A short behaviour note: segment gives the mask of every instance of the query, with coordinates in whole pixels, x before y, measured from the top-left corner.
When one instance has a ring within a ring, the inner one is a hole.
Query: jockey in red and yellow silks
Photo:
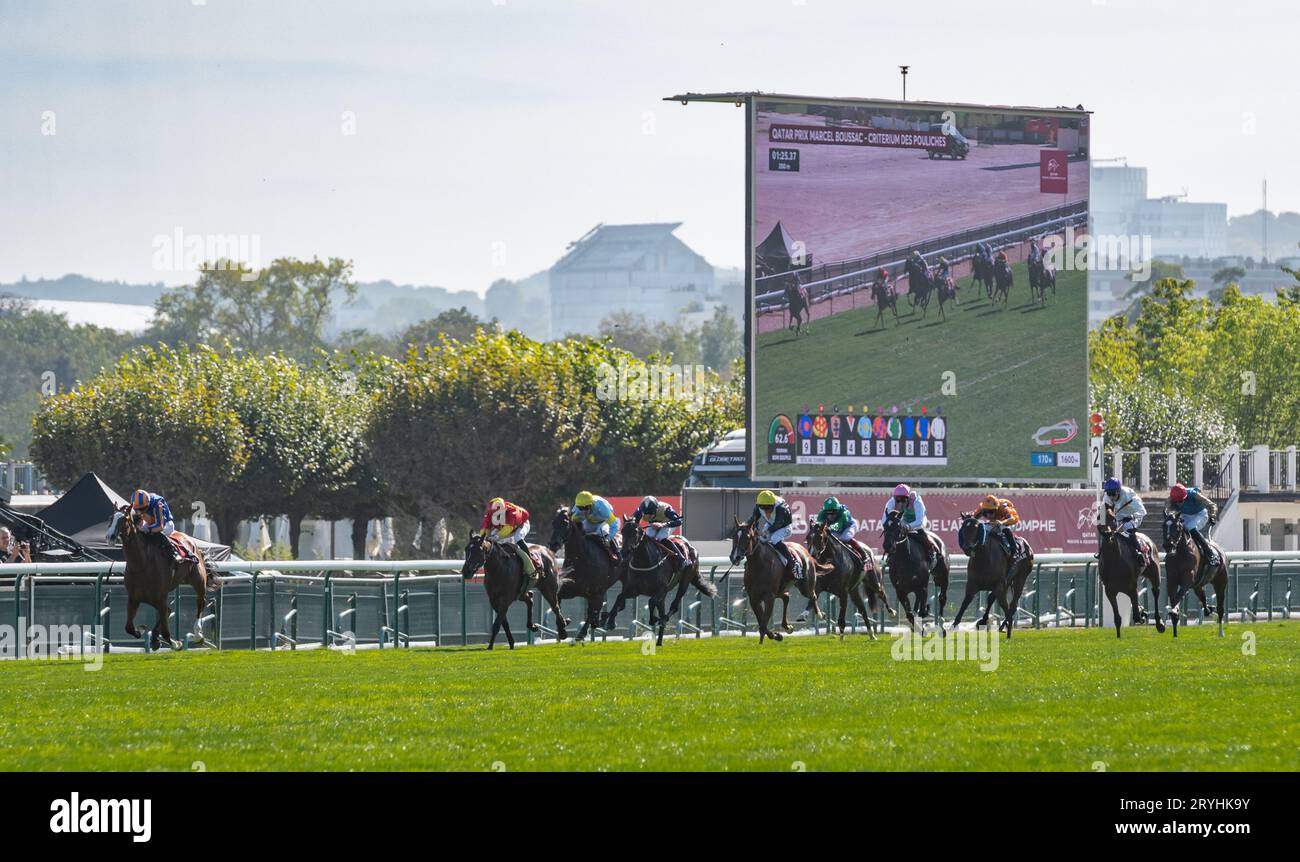
[[[1012,502],[1008,499],[987,495],[974,512],[974,517],[985,521],[993,528],[993,532],[1001,538],[1011,559],[1012,567],[1020,560],[1021,549],[1012,532],[1013,528],[1021,522]]]
[[[488,503],[478,534],[500,543],[513,544],[524,568],[525,576],[530,577],[535,573],[535,566],[529,553],[525,539],[530,529],[529,514],[527,510],[500,497],[495,497]]]

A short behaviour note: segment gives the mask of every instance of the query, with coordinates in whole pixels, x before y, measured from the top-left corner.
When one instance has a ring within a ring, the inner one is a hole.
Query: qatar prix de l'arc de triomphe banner
[[[751,472],[754,479],[1062,482],[1087,479],[1087,270],[1070,254],[1034,257],[1087,234],[1090,114],[1079,110],[756,97],[750,104],[750,398]]]

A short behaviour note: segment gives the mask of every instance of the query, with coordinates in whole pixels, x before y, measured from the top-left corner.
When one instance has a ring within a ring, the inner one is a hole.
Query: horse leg
[[[1208,605],[1208,601],[1203,587],[1194,587],[1193,590],[1202,606],[1202,611],[1205,616],[1208,617],[1213,613],[1213,609]],[[1216,602],[1218,598],[1216,593]]]
[[[968,586],[965,595],[953,622],[954,629],[958,626],[963,615],[973,597],[978,591]]]
[[[779,595],[782,602],[781,628],[786,632],[793,632],[793,627],[788,620],[788,607],[790,596],[788,589]],[[775,602],[775,597],[772,601],[772,610],[774,610]]]
[[[1116,633],[1117,639],[1121,637],[1121,625],[1122,623],[1118,608],[1117,597],[1117,591],[1113,589],[1109,584],[1105,586],[1106,595],[1112,609],[1112,615]]]
[[[139,638],[139,631],[135,628],[134,620],[140,603],[138,598],[133,594],[129,593],[125,627],[126,632],[131,638]]]
[[[500,611],[494,609],[494,617],[492,625],[490,637],[487,649],[491,651],[494,647],[495,639],[501,627],[502,621],[502,615]]]
[[[529,590],[524,593],[524,601],[526,605],[526,623],[528,631],[537,632],[537,626],[533,620],[533,592]]]
[[[657,607],[658,613],[658,628],[656,646],[662,646],[665,631],[668,618],[664,605],[664,595],[659,593],[652,601],[652,607]]]
[[[871,640],[876,640],[874,629],[874,623],[864,603],[863,594],[863,589],[850,591],[850,596],[857,612],[862,616],[868,634]],[[863,588],[870,589],[869,585]]]
[[[563,640],[567,638],[566,621],[561,612],[558,597],[558,589],[556,584],[544,577],[539,580],[539,587],[545,600],[551,608],[556,618],[557,640]]]
[[[783,641],[784,635],[780,632],[774,631],[771,626],[771,618],[775,608],[776,595],[768,595],[763,602],[763,625],[767,632],[768,637],[776,641]],[[788,602],[788,593],[783,596],[783,600]]]
[[[1158,567],[1153,566],[1149,566],[1145,572],[1145,576],[1148,580],[1151,586],[1156,617],[1155,626],[1158,633],[1162,633],[1166,630],[1162,617],[1159,601],[1160,597],[1159,576],[1159,572]]]
[[[625,584],[610,610],[605,616],[601,622],[601,627],[607,629],[612,628],[618,614],[622,611],[626,604],[628,587]]]
[[[506,612],[502,612],[498,615],[505,632],[510,650],[513,650],[515,646],[515,640],[509,623],[507,614],[508,610],[507,606]]]
[[[1224,618],[1226,608],[1227,566],[1220,566],[1212,581],[1216,595],[1216,606],[1218,629],[1218,637],[1225,637]]]
[[[1012,633],[1014,628],[1014,618],[1011,612],[1007,597],[1007,588],[1005,582],[997,592],[997,602],[1004,615],[1004,621],[1008,641],[1012,637]]]
[[[846,595],[837,595],[839,606],[839,610],[837,623],[838,625],[840,638],[843,639],[846,624],[846,620],[848,600],[848,596]]]
[[[155,605],[158,610],[158,620],[154,630],[156,635],[159,631],[169,647],[173,649],[180,649],[180,645],[174,641],[170,630],[168,601],[167,597],[170,593],[164,593],[161,603],[161,606]],[[178,626],[179,624],[179,609],[178,611]]]
[[[769,633],[766,626],[766,620],[763,613],[763,601],[752,595],[749,598],[750,607],[754,614],[759,632],[759,640],[760,646]]]
[[[1181,585],[1175,590],[1171,589],[1169,617],[1173,628],[1173,637],[1178,637],[1178,627],[1180,619],[1179,605],[1188,588],[1184,585]]]
[[[914,631],[915,629],[915,618],[907,593],[903,591],[897,591],[897,599],[899,605],[905,613],[909,628]]]

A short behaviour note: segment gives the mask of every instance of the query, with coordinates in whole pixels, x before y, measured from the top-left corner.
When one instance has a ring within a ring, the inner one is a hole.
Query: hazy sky
[[[483,292],[495,277],[522,277],[550,265],[595,222],[682,221],[679,236],[716,265],[739,265],[743,255],[743,119],[735,107],[661,102],[677,91],[757,90],[816,95],[898,97],[898,63],[911,63],[907,95],[921,99],[1086,107],[1095,111],[1093,157],[1122,155],[1150,169],[1151,194],[1190,193],[1190,200],[1226,201],[1231,215],[1258,209],[1261,178],[1269,176],[1271,210],[1300,210],[1300,120],[1295,109],[1296,6],[1280,0],[1087,0],[890,3],[815,0],[543,2],[539,0],[261,0],[162,0],[58,2],[0,0],[0,281],[78,273],[109,279],[186,283],[188,273],[155,269],[153,237],[174,232],[257,235],[263,262],[280,255],[350,257],[358,280],[385,279]]]

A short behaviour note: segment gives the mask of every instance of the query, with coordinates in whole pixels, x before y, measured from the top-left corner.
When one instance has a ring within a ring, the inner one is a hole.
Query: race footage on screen
[[[1087,271],[1072,252],[1088,229],[1089,116],[1085,111],[826,101],[758,101],[753,108],[752,231],[751,448],[755,478],[1005,479],[1055,481],[1085,478],[1087,382]]]

